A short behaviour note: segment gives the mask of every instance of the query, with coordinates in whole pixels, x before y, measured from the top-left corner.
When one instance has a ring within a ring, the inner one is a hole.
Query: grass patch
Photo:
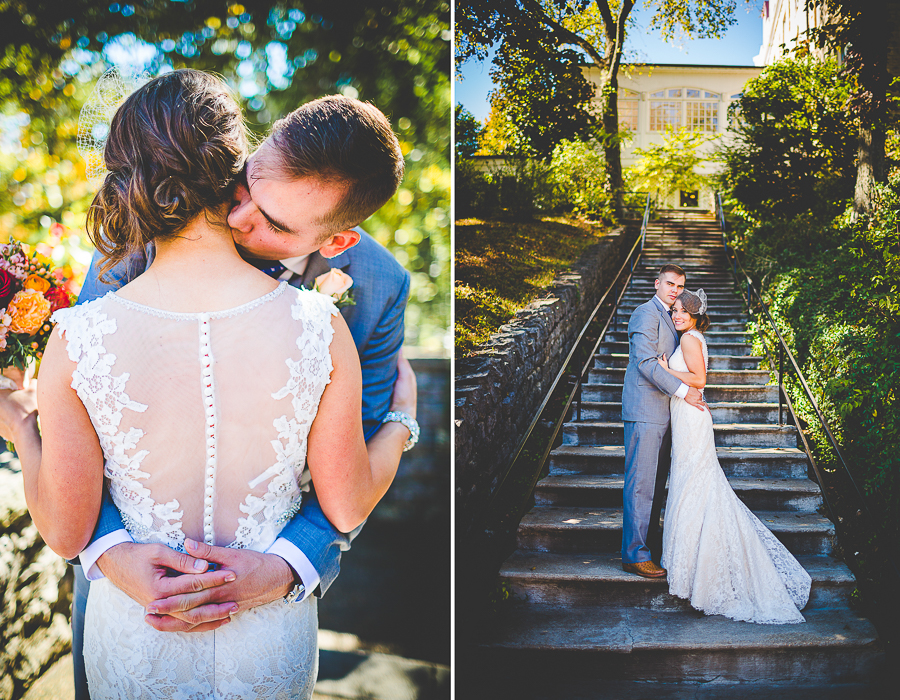
[[[609,228],[589,221],[559,217],[543,217],[534,221],[507,222],[464,219],[456,221],[455,236],[455,299],[455,348],[457,357],[466,357],[514,316],[515,312],[540,296],[558,274],[576,261],[584,249],[600,240],[608,232]]]

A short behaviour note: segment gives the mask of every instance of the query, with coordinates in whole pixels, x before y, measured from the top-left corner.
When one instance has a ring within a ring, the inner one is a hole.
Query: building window
[[[664,131],[667,127],[676,128],[683,126],[692,131],[715,133],[719,130],[718,117],[718,105],[720,94],[695,88],[670,88],[650,94],[650,131]]]
[[[718,103],[712,102],[688,101],[685,106],[686,110],[686,126],[690,131],[713,132],[717,131],[718,123]]]
[[[619,88],[618,93],[618,107],[619,123],[620,127],[634,133],[638,132],[638,123],[639,93],[623,88]]]
[[[650,101],[650,131],[664,131],[666,127],[679,128],[681,125],[681,103],[676,101]]]

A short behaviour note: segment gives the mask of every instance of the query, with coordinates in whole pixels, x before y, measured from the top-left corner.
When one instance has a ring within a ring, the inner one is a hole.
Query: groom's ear
[[[359,232],[354,230],[345,230],[331,236],[319,249],[320,254],[326,258],[331,258],[336,256],[357,244],[361,237]]]

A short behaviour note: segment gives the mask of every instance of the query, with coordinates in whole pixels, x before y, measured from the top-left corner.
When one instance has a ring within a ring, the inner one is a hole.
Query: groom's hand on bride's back
[[[693,387],[690,387],[687,394],[683,400],[689,404],[697,408],[702,411],[706,409],[707,405],[704,400],[703,395],[699,390]]]
[[[108,550],[98,559],[97,564],[104,575],[115,585],[146,609],[158,600],[218,588],[236,579],[235,572],[222,568],[210,572],[206,561],[172,549],[162,544],[121,543]],[[188,610],[178,611],[164,621],[165,631],[205,631],[214,629],[230,621],[230,614],[236,607],[234,600],[223,600],[219,604],[206,606],[200,611]],[[157,624],[159,615],[147,614],[147,622],[158,629],[164,629]]]

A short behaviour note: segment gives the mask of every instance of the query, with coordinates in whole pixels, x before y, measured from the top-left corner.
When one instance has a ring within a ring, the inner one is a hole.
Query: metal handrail
[[[526,445],[541,417],[563,378],[568,376],[567,370],[589,328],[610,296],[615,290],[613,306],[602,330],[596,340],[580,373],[576,375],[575,384],[569,393],[564,407],[555,422],[553,432],[538,463],[529,477],[527,493],[533,492],[551,452],[574,399],[578,397],[578,411],[580,415],[581,384],[589,370],[598,347],[603,341],[611,322],[618,324],[618,306],[627,289],[642,254],[653,201],[648,194],[640,233],[615,277],[597,304],[583,327],[533,418],[526,432],[519,442],[513,456],[498,482],[480,515],[475,521],[477,530],[490,512],[509,475],[513,473]]]
[[[769,360],[770,369],[777,373],[779,389],[779,424],[782,425],[781,400],[782,394],[795,423],[822,492],[823,498],[832,520],[836,526],[839,522],[828,498],[823,476],[804,433],[800,428],[800,422],[792,400],[784,385],[785,359],[788,359],[788,368],[792,369],[797,377],[807,399],[814,409],[822,428],[844,471],[854,488],[862,511],[871,522],[875,522],[869,509],[865,497],[857,484],[825,417],[822,413],[794,357],[779,330],[766,305],[740,261],[735,250],[727,243],[727,227],[720,193],[716,193],[716,214],[721,229],[726,255],[731,261],[735,280],[741,288],[746,283],[746,296],[742,293],[742,298],[750,314],[753,315],[753,301],[754,297],[778,340],[778,361],[777,364],[763,337],[763,348]]]

